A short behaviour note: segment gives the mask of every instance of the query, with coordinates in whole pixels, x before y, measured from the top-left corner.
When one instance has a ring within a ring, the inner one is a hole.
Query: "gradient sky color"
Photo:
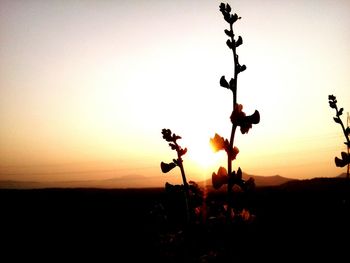
[[[0,180],[41,180],[45,181],[102,179],[123,176],[162,176],[159,165],[161,161],[171,161],[175,156],[161,136],[161,128],[169,128],[184,138],[179,142],[190,150],[184,158],[187,175],[192,180],[208,179],[219,166],[226,163],[225,155],[210,152],[209,140],[216,132],[225,137],[230,134],[231,94],[219,86],[219,79],[223,74],[228,79],[232,77],[233,66],[232,55],[226,44],[225,23],[219,10],[219,1],[43,1],[39,0],[19,1],[2,0],[0,7]],[[335,94],[345,113],[350,110],[350,28],[350,1],[234,1],[228,2],[242,19],[235,24],[235,33],[243,36],[243,44],[238,50],[241,63],[247,65],[247,70],[240,75],[238,85],[238,102],[244,105],[245,112],[250,114],[257,108],[261,115],[261,122],[246,135],[236,134],[236,146],[241,150],[233,167],[241,167],[247,173],[259,175],[280,175],[293,178],[303,178],[335,176],[346,170],[335,167],[334,159],[345,147],[341,128],[333,122],[334,111],[328,106],[328,94]],[[164,181],[175,182],[180,176],[179,170],[175,170],[164,176]]]

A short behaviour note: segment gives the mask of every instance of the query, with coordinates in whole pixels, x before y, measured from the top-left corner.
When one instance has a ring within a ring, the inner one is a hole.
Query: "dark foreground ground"
[[[53,261],[126,262],[285,262],[350,262],[350,197],[348,183],[342,179],[320,179],[298,182],[294,182],[278,187],[258,188],[248,195],[236,195],[237,209],[246,208],[250,213],[250,219],[246,221],[236,221],[228,224],[224,219],[207,214],[205,223],[199,220],[188,229],[183,228],[181,213],[174,206],[174,202],[163,189],[52,189],[30,190],[0,190],[0,206],[1,248],[2,262],[22,262]],[[207,210],[212,210],[225,199],[225,193],[208,193],[206,201]]]

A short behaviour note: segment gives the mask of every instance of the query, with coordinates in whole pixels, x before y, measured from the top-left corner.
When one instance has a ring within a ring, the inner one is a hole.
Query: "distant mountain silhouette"
[[[118,188],[153,188],[158,187],[162,188],[169,178],[162,176],[156,176],[148,177],[140,175],[127,175],[125,176],[117,177],[108,179],[94,180],[57,181],[49,182],[24,181],[8,180],[0,180],[0,189],[29,189],[52,188],[103,188],[107,189]],[[346,177],[346,173],[343,173],[335,177],[329,178],[317,178],[301,180],[289,178],[278,175],[269,176],[251,175],[243,173],[243,179],[247,180],[251,177],[254,178],[256,187],[267,187],[278,186],[290,188],[300,188],[304,185],[306,188],[310,185],[326,185],[338,181],[332,179],[341,179]],[[199,186],[212,188],[212,183],[211,178],[204,181],[195,181]],[[175,183],[181,184],[180,181]],[[223,190],[226,187],[222,187]]]
[[[337,189],[339,190],[344,189],[348,189],[349,184],[346,183],[347,179],[343,177],[339,176],[337,177],[327,177],[298,180],[292,180],[280,185],[281,188],[290,191],[329,191],[329,189]]]
[[[159,176],[149,177],[138,175],[129,175],[125,176],[107,179],[97,180],[87,180],[65,181],[42,182],[28,181],[2,180],[0,180],[0,189],[28,189],[51,188],[139,188],[160,187],[164,187],[165,181],[163,176]]]
[[[283,177],[279,175],[268,176],[250,175],[243,173],[243,178],[245,179],[249,179],[249,177],[252,177],[255,181],[256,186],[260,187],[269,186],[275,186],[280,185],[289,181],[294,181],[297,179],[294,179]]]
[[[254,175],[250,175],[246,173],[243,172],[243,179],[246,180],[250,178],[251,177],[253,178],[257,187],[276,186],[281,185],[285,183],[291,181],[296,180],[298,179],[294,179],[283,177],[279,175],[268,176]],[[212,179],[209,179],[204,182],[199,182],[198,184],[202,186],[205,185],[211,187],[212,185]]]

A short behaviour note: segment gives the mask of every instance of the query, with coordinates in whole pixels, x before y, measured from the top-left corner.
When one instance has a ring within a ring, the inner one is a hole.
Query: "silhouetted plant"
[[[228,47],[232,50],[234,63],[234,76],[228,82],[224,75],[220,79],[220,85],[225,88],[231,91],[233,96],[233,110],[230,117],[232,125],[230,140],[224,138],[217,134],[209,140],[215,152],[216,151],[224,150],[227,154],[227,169],[223,167],[220,167],[217,173],[212,173],[212,181],[214,188],[219,189],[223,184],[227,184],[227,193],[228,197],[227,210],[227,217],[230,218],[232,213],[231,198],[234,185],[239,185],[242,189],[246,189],[255,184],[254,181],[251,177],[248,181],[243,180],[241,167],[236,171],[232,171],[232,162],[236,157],[239,152],[238,148],[234,144],[235,133],[238,126],[240,127],[241,133],[244,134],[248,133],[249,129],[252,128],[252,124],[258,124],[260,120],[260,115],[257,110],[251,115],[247,116],[243,111],[243,105],[237,103],[237,83],[239,74],[246,70],[246,66],[240,64],[237,52],[237,48],[243,44],[243,40],[241,36],[235,37],[233,26],[240,18],[236,13],[231,14],[231,8],[229,4],[221,3],[219,7],[224,19],[229,25],[229,29],[225,29],[224,32],[229,38],[226,43]]]
[[[347,165],[348,166],[347,171],[347,177],[349,180],[349,174],[350,156],[349,152],[350,144],[349,135],[350,137],[350,128],[349,126],[345,128],[344,123],[343,123],[341,118],[340,117],[343,113],[343,108],[338,109],[337,103],[336,96],[332,95],[329,95],[328,98],[330,107],[336,110],[336,116],[333,118],[335,122],[341,125],[343,133],[345,137],[346,141],[346,142],[343,143],[347,146],[347,153],[345,152],[341,152],[341,159],[337,157],[335,157],[335,163],[337,167],[343,167]]]
[[[179,136],[174,133],[172,133],[170,129],[162,129],[163,140],[164,139],[168,142],[171,149],[176,151],[177,153],[177,159],[173,159],[173,161],[169,163],[161,162],[161,169],[163,173],[166,173],[172,170],[173,168],[178,167],[180,168],[182,178],[183,182],[183,186],[179,186],[178,189],[182,190],[183,189],[185,197],[186,213],[187,220],[189,223],[190,218],[190,214],[189,201],[190,197],[189,188],[187,181],[183,164],[183,161],[182,156],[186,154],[187,150],[187,148],[182,148],[177,142],[177,140],[181,139],[181,136]],[[176,191],[176,188],[171,188],[176,186],[174,186],[168,183],[166,185],[166,190],[171,190],[175,189]]]

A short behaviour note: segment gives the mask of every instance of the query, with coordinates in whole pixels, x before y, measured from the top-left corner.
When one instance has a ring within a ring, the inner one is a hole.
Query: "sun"
[[[209,139],[206,144],[199,140],[193,140],[188,143],[188,148],[187,159],[191,164],[192,168],[196,169],[198,172],[203,173],[203,176],[207,177],[213,172],[217,170],[220,165],[225,159],[224,152],[214,153],[209,143]]]

